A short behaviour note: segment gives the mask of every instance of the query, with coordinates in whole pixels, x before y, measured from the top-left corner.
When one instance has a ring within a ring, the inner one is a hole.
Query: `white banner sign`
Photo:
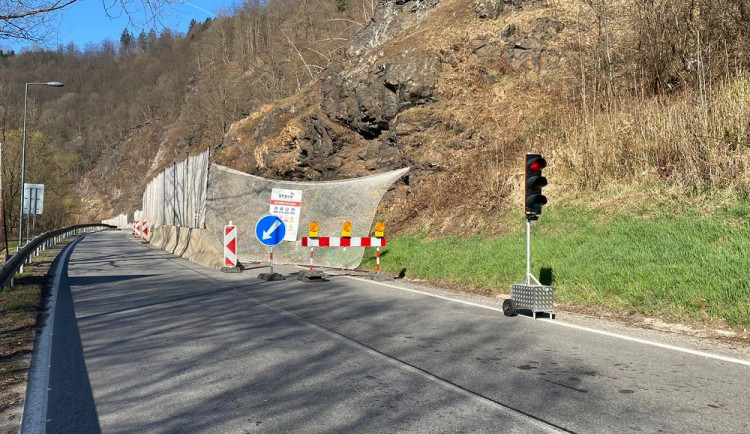
[[[269,210],[270,214],[279,217],[284,223],[286,227],[285,241],[296,241],[299,224],[299,219],[302,202],[302,191],[298,190],[277,189],[273,187],[271,197]]]
[[[44,184],[34,184],[24,183],[24,191],[23,214],[39,215],[43,214],[44,192]]]

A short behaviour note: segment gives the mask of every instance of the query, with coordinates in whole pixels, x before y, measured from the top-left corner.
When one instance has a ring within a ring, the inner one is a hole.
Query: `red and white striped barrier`
[[[386,247],[386,238],[370,237],[322,237],[316,238],[302,237],[302,246],[305,247]]]
[[[229,225],[224,226],[224,267],[237,267],[237,228],[230,220]]]
[[[140,228],[141,230],[141,239],[142,243],[148,243],[150,239],[150,226],[148,222],[147,221],[143,221]]]
[[[139,221],[134,221],[133,228],[133,234],[136,238],[140,238],[141,234],[141,222]]]
[[[313,271],[314,253],[314,247],[377,247],[376,253],[377,259],[377,272],[380,273],[380,247],[386,247],[386,239],[378,237],[320,237],[316,238],[302,237],[302,247],[310,247],[310,271]]]

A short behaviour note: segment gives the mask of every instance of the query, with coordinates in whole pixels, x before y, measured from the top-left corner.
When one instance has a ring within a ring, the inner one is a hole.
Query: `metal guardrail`
[[[82,229],[94,228],[117,229],[117,227],[99,223],[93,223],[89,224],[80,224],[71,226],[64,228],[52,230],[39,235],[29,242],[2,265],[0,265],[0,292],[2,292],[26,262],[29,257],[39,249],[43,247],[50,247],[59,241],[58,237],[69,236],[75,234],[79,234]]]

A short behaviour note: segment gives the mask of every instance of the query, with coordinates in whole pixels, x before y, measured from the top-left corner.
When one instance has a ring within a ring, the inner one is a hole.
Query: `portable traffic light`
[[[539,154],[535,154],[527,153],[525,158],[525,214],[528,220],[536,220],[542,212],[542,206],[547,204],[547,199],[542,193],[542,188],[547,185],[547,181],[546,177],[542,176],[542,171],[547,165],[546,160]]]

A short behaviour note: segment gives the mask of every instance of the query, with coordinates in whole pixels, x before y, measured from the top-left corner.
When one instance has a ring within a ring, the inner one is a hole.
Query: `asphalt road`
[[[505,317],[499,312],[341,275],[321,283],[304,283],[293,278],[277,282],[259,281],[255,275],[268,269],[260,266],[235,275],[207,269],[135,241],[125,233],[107,232],[88,235],[75,246],[58,292],[47,408],[47,432],[81,433],[92,432],[504,432],[556,431],[591,432],[750,432],[750,366],[555,325],[555,321]],[[275,267],[277,272],[294,273],[297,267]]]

